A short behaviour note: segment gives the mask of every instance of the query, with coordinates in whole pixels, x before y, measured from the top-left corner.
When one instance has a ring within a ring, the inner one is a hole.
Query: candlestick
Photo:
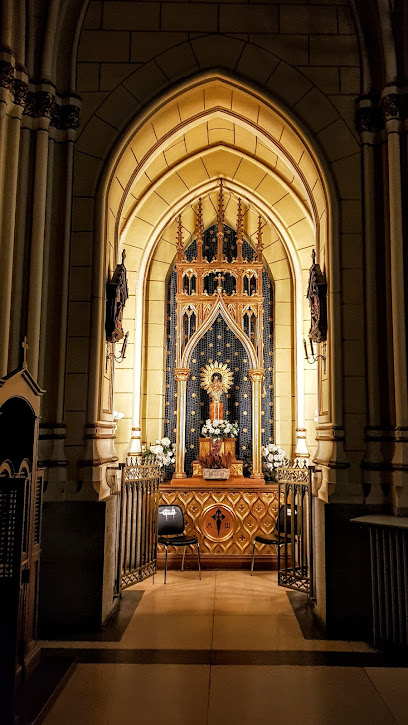
[[[306,359],[308,362],[308,353],[307,348],[306,341],[307,340],[303,339],[305,354]]]

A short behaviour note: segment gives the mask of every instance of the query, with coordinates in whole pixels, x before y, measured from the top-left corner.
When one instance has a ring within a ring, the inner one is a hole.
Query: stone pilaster
[[[248,374],[252,384],[252,471],[251,478],[263,479],[262,466],[262,432],[261,434],[262,422],[261,408],[262,400],[262,384],[265,374],[264,368],[249,369]]]
[[[364,491],[366,503],[383,505],[387,500],[387,477],[386,470],[392,454],[389,445],[390,441],[382,423],[380,373],[379,327],[378,323],[379,307],[377,276],[377,248],[376,229],[377,225],[375,179],[375,144],[381,142],[380,132],[383,128],[383,121],[377,98],[371,95],[358,98],[356,109],[356,129],[360,135],[362,150],[363,191],[364,205],[364,270],[366,283],[365,290],[365,318],[367,358],[367,404],[366,451],[362,464]]]
[[[175,368],[175,377],[177,381],[177,421],[176,426],[177,430],[176,437],[176,462],[174,479],[186,478],[185,468],[185,434],[186,412],[186,394],[187,382],[191,371],[187,368]]]
[[[390,228],[390,263],[391,267],[393,359],[395,402],[395,446],[392,460],[393,478],[392,504],[395,511],[401,513],[408,510],[408,398],[406,320],[405,280],[404,255],[404,240],[402,196],[401,138],[402,126],[402,108],[401,97],[396,86],[386,86],[382,94],[382,107],[387,137],[388,169],[389,220]]]

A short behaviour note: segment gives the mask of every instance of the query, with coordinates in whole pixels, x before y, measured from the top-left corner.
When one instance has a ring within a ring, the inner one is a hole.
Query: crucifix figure
[[[218,508],[212,518],[216,523],[218,535],[219,537],[223,519],[225,519],[225,516],[219,508]]]
[[[27,356],[28,348],[27,337],[25,336],[21,344],[21,346],[23,349],[23,368],[25,369],[28,367],[27,362]]]
[[[216,274],[216,278],[218,282],[217,291],[219,292],[223,291],[222,290],[221,282],[223,282],[225,278],[224,277],[220,271],[217,276]]]

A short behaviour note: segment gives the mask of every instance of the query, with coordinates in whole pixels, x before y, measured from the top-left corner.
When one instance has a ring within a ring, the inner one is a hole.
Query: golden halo
[[[211,391],[213,384],[212,378],[215,373],[221,377],[222,390],[225,392],[233,385],[233,373],[226,365],[215,361],[215,362],[207,365],[201,369],[201,387],[205,389],[207,392]]]

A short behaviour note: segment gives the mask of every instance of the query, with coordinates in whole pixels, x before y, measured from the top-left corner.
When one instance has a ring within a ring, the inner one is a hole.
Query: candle
[[[303,342],[304,344],[305,355],[305,359],[308,360],[308,355],[306,341],[304,338]]]

